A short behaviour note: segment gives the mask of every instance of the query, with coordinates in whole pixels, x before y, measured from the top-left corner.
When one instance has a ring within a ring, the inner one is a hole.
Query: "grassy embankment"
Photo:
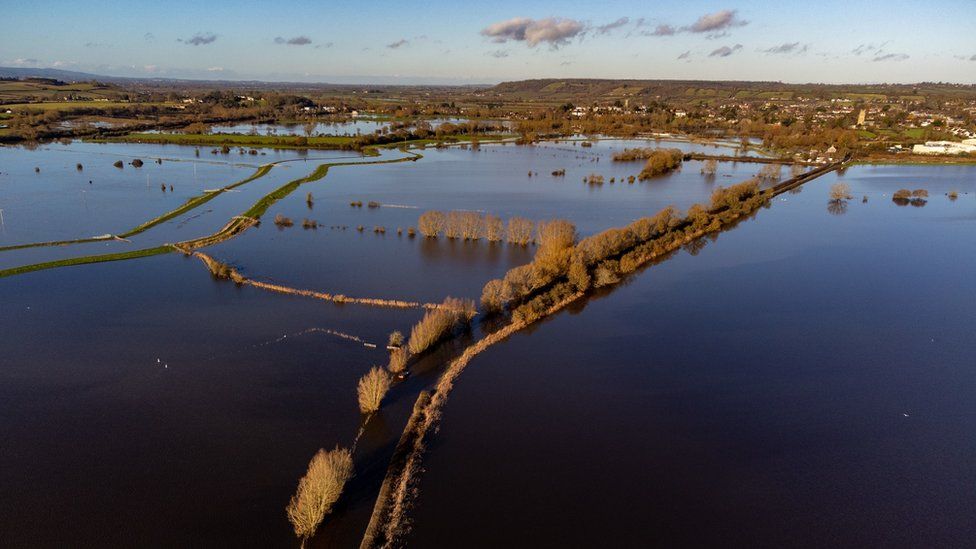
[[[344,162],[323,164],[307,176],[290,182],[259,199],[253,206],[243,213],[231,219],[222,229],[211,235],[174,244],[169,244],[152,248],[118,253],[86,256],[22,266],[0,270],[0,278],[46,269],[136,258],[156,255],[173,251],[180,251],[186,253],[191,250],[219,243],[235,236],[255,224],[271,205],[287,196],[303,184],[315,181],[325,177],[330,167],[346,166],[360,164],[365,165],[412,161],[422,158],[419,153],[408,153],[412,155],[395,159],[364,162]]]
[[[158,255],[174,251],[170,245],[164,245],[159,247],[109,254],[86,256],[28,265],[8,269],[0,270],[0,278],[54,268],[124,260]]]

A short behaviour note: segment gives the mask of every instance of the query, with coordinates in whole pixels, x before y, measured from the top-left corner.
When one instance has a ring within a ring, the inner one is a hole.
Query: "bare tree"
[[[507,232],[508,242],[524,246],[529,244],[532,240],[533,224],[530,220],[519,217],[511,217],[508,222],[508,228]]]
[[[463,212],[460,216],[460,227],[462,237],[466,240],[479,240],[482,236],[484,232],[484,221],[481,215],[475,212]]]
[[[850,187],[847,183],[839,182],[831,186],[830,191],[830,200],[833,202],[839,202],[850,199],[852,196],[850,192]]]
[[[360,408],[363,413],[371,413],[377,411],[380,407],[382,400],[390,386],[390,380],[389,376],[382,368],[374,367],[361,378],[357,386],[358,400]]]
[[[459,238],[462,233],[462,219],[461,212],[453,211],[448,212],[446,222],[444,228],[444,233],[447,238],[452,239]]]
[[[321,449],[315,454],[309,464],[306,474],[300,479],[297,490],[286,508],[286,514],[302,544],[313,535],[326,514],[330,512],[335,502],[339,499],[345,484],[352,474],[353,466],[351,452],[337,446],[334,450],[328,451]]]
[[[484,221],[486,238],[490,242],[496,242],[501,241],[504,237],[504,229],[502,220],[495,216],[489,214],[485,216]]]
[[[444,229],[445,223],[445,215],[439,211],[434,210],[425,212],[421,215],[418,221],[418,228],[423,235],[429,238],[436,238],[440,232]]]

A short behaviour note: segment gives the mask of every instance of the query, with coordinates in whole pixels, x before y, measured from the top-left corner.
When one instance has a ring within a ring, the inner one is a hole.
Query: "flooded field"
[[[407,233],[425,210],[472,210],[506,219],[519,216],[535,221],[559,218],[571,220],[583,236],[618,226],[673,204],[681,209],[707,200],[716,187],[747,179],[758,171],[756,163],[720,163],[715,177],[701,175],[701,162],[687,161],[681,171],[646,181],[629,183],[625,179],[639,173],[642,162],[611,162],[612,153],[628,147],[653,145],[645,141],[607,141],[588,149],[566,143],[533,147],[485,145],[479,150],[452,148],[423,150],[423,160],[413,163],[332,168],[326,178],[302,189],[313,194],[314,203],[310,208],[303,193],[296,193],[274,205],[268,215],[280,214],[294,220],[297,226],[283,229],[268,223],[212,248],[213,255],[241,267],[246,273],[300,286],[349,294],[439,301],[446,294],[478,298],[483,283],[512,267],[529,262],[535,249],[502,244],[408,237]],[[323,225],[316,230],[303,230],[297,225],[306,217]],[[593,172],[604,176],[604,183],[596,186],[582,181]],[[662,142],[662,146],[676,146],[690,151],[701,149],[684,143]],[[564,176],[552,176],[555,170],[565,170]],[[361,202],[363,207],[350,207],[351,202]],[[386,233],[374,233],[381,226]]]
[[[389,125],[389,121],[376,119],[362,118],[357,118],[346,121],[327,122],[297,123],[293,124],[271,123],[216,125],[211,127],[211,133],[222,133],[268,135],[323,135],[352,136],[373,133]]]
[[[760,537],[783,546],[799,528],[823,545],[869,542],[957,544],[975,533],[940,526],[964,523],[976,474],[967,457],[976,447],[968,396],[976,388],[966,327],[973,313],[975,249],[967,244],[976,218],[976,171],[971,167],[858,166],[812,181],[695,253],[682,253],[484,352],[461,377],[426,457],[410,546],[499,546],[516,539],[530,545],[600,545],[610,531],[621,544],[744,544]],[[480,326],[422,358],[366,424],[356,402],[356,383],[371,366],[387,364],[386,338],[394,329],[407,333],[423,311],[335,303],[216,280],[196,258],[173,253],[143,259],[61,268],[0,279],[0,487],[0,531],[5,544],[51,547],[68,545],[269,547],[296,544],[284,508],[317,449],[352,446],[356,473],[335,510],[307,547],[358,546],[398,439],[420,391],[431,388],[451,357],[484,333]],[[0,148],[0,247],[123,233],[201,194],[252,177],[262,164],[276,163],[266,174],[128,239],[0,252],[0,269],[54,259],[147,248],[209,235],[283,185],[307,176],[325,163],[366,163],[336,167],[269,206],[258,226],[202,251],[261,281],[354,296],[438,302],[448,295],[477,298],[485,282],[531,260],[536,247],[407,235],[425,210],[466,211],[534,220],[569,219],[584,237],[673,205],[681,209],[708,200],[715,189],[754,177],[761,164],[720,162],[713,177],[702,175],[703,162],[689,161],[669,175],[628,183],[644,164],[612,162],[612,153],[634,146],[678,147],[685,151],[733,155],[733,149],[685,142],[604,140],[585,148],[576,142],[425,149],[419,161],[370,164],[409,156],[393,149],[368,158],[346,151],[261,150],[259,155],[215,154],[204,148],[135,144],[50,144],[36,149]],[[828,204],[828,187],[847,182],[854,197],[841,206]],[[899,188],[928,189],[927,201],[891,201]],[[289,228],[272,223],[276,214],[294,220]],[[603,176],[603,185],[583,182],[591,173]],[[37,509],[50,517],[38,528]]]
[[[963,546],[976,535],[967,516],[974,505],[976,419],[970,403],[976,380],[972,364],[976,346],[967,332],[976,312],[975,247],[965,244],[976,223],[976,172],[970,167],[857,166],[809,183],[692,255],[685,252],[634,277],[627,285],[599,295],[484,353],[469,365],[446,406],[441,428],[428,455],[408,546],[498,546],[515,539],[530,546],[595,546],[610,537],[622,545],[689,546],[741,545],[778,547],[795,544],[799,535],[811,546],[849,546],[866,544]],[[899,206],[890,199],[894,189],[927,188],[931,194],[924,207]],[[839,180],[849,183],[854,197],[845,209],[828,211],[828,187]],[[944,195],[954,189],[961,194],[955,202]]]
[[[313,170],[305,164],[311,161],[359,156],[347,151],[316,151],[306,154],[284,149],[263,149],[260,155],[212,154],[204,147],[196,157],[197,148],[171,145],[119,144],[96,144],[76,142],[69,145],[47,144],[36,150],[13,147],[0,147],[0,207],[4,212],[4,223],[0,235],[0,247],[36,242],[85,238],[109,233],[118,234],[177,207],[207,190],[220,188],[252,176],[261,164],[280,163],[280,168],[273,170],[266,177],[225,196],[218,202],[241,206],[291,179],[298,178]],[[133,166],[132,162],[138,159],[143,163],[140,167]],[[250,191],[261,187],[265,192],[258,194]],[[225,223],[229,215],[221,215],[220,224]],[[122,167],[114,166],[121,160]]]

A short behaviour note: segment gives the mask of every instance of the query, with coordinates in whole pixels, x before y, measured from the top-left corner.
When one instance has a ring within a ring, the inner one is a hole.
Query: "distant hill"
[[[75,82],[97,80],[104,82],[111,81],[112,77],[108,77],[92,74],[80,72],[49,68],[0,67],[0,78],[41,78],[61,80],[67,82]]]
[[[553,104],[569,102],[633,100],[647,101],[658,99],[683,100],[689,102],[730,99],[790,99],[795,95],[830,97],[858,94],[877,94],[885,96],[913,96],[928,94],[963,96],[971,96],[976,90],[973,86],[935,83],[903,84],[790,84],[779,82],[744,81],[660,80],[611,79],[534,79],[501,83],[489,90],[503,98]]]
[[[158,87],[191,88],[207,88],[211,89],[226,88],[310,90],[347,89],[354,89],[366,86],[377,89],[416,88],[433,89],[479,89],[491,87],[485,84],[425,84],[421,78],[400,77],[404,83],[381,84],[367,82],[377,77],[363,77],[363,82],[359,83],[354,82],[342,83],[241,80],[214,80],[148,77],[124,77],[104,75],[50,68],[0,67],[0,78],[41,78],[61,80],[67,82],[83,82],[95,80],[105,83],[131,86],[136,85]],[[347,80],[354,77],[340,77]]]

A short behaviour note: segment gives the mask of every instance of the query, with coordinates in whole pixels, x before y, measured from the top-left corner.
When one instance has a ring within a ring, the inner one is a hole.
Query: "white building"
[[[912,151],[915,154],[949,154],[947,155],[957,154],[976,153],[976,140],[972,139],[968,139],[961,142],[943,141],[929,141],[924,144],[915,144]]]

